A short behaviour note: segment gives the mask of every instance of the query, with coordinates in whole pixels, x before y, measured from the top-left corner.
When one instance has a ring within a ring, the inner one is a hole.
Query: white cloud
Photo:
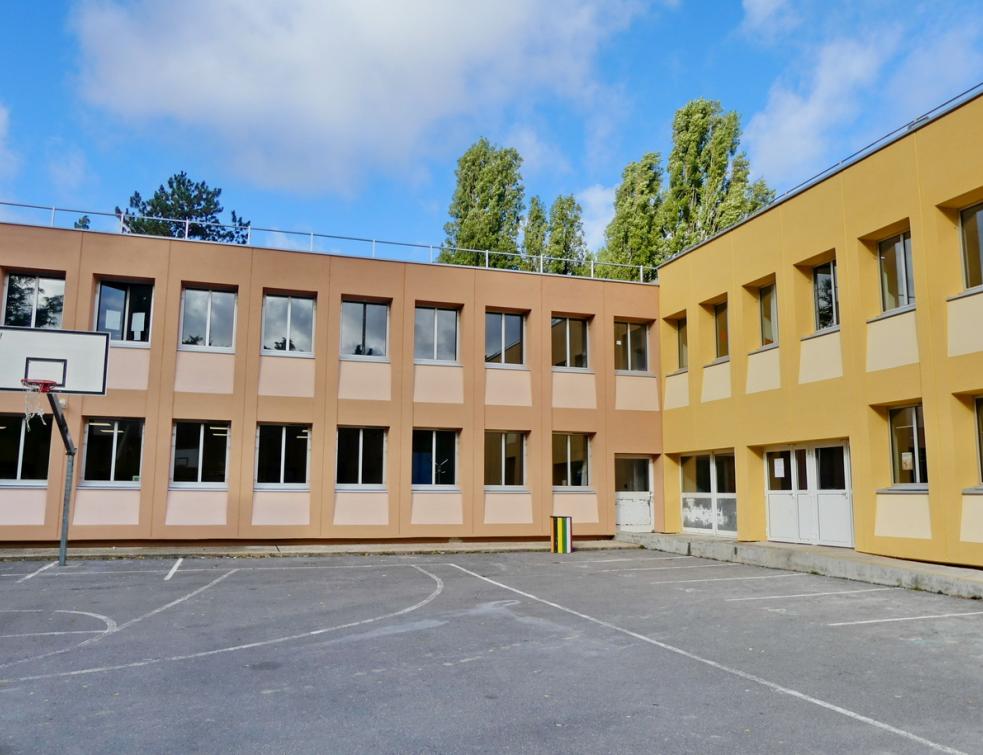
[[[748,35],[760,37],[767,40],[773,40],[783,33],[795,28],[800,23],[800,18],[787,0],[742,0],[744,15],[741,25],[741,30]]]
[[[13,177],[17,170],[19,165],[19,160],[17,156],[13,151],[9,144],[9,110],[0,103],[0,182],[4,182],[9,180]]]
[[[583,209],[583,220],[585,240],[591,250],[597,250],[604,244],[604,232],[614,215],[614,202],[616,187],[606,187],[600,184],[596,184],[585,188],[574,196]]]
[[[71,196],[77,193],[89,177],[87,160],[84,152],[76,146],[68,144],[59,139],[50,141],[46,150],[48,177],[57,196],[62,197]]]
[[[556,145],[542,139],[535,129],[526,125],[515,125],[504,139],[504,145],[517,149],[523,159],[523,174],[528,175],[534,175],[544,173],[569,173],[571,169],[570,164],[561,150]]]
[[[74,23],[81,47],[81,92],[86,100],[126,120],[184,126],[195,139],[204,133],[240,173],[264,185],[303,189],[330,188],[344,192],[367,171],[411,172],[414,160],[430,149],[448,149],[433,132],[444,122],[465,119],[479,124],[508,104],[543,94],[583,105],[597,87],[593,68],[597,49],[610,34],[626,25],[637,9],[633,2],[605,3],[601,0],[419,0],[413,3],[329,0],[176,0],[163,4],[147,0],[124,4],[116,0],[87,0],[79,7]]]

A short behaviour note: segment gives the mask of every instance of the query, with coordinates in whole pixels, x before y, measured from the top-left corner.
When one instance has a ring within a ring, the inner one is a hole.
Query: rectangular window
[[[194,485],[222,485],[226,484],[228,447],[230,423],[219,421],[198,422],[180,421],[174,423],[172,482]]]
[[[778,321],[776,288],[774,283],[759,288],[759,297],[761,328],[761,347],[778,343]]]
[[[718,359],[729,356],[729,336],[727,314],[727,301],[714,305],[715,340],[716,346],[716,356]]]
[[[414,357],[418,360],[449,362],[456,362],[458,343],[458,310],[454,309],[417,306],[415,312],[414,343]]]
[[[515,432],[485,431],[484,482],[485,486],[520,487],[525,485],[524,465],[525,433]]]
[[[339,427],[337,438],[338,447],[337,458],[336,483],[340,486],[380,486],[384,484],[386,430],[382,428]]]
[[[7,276],[4,309],[4,325],[34,328],[57,329],[62,327],[65,289],[65,279],[25,274],[11,274]]]
[[[142,419],[93,419],[87,421],[82,481],[87,482],[128,483],[139,483],[141,475],[142,440],[144,423]]]
[[[643,323],[620,321],[615,320],[614,324],[615,370],[648,372],[647,358],[648,334],[648,325]]]
[[[964,267],[967,289],[983,285],[983,204],[979,204],[961,211],[961,222],[963,246]]]
[[[718,534],[735,534],[737,529],[736,483],[735,460],[733,454],[707,454],[694,456],[684,456],[680,458],[682,502],[683,529]]]
[[[560,317],[554,317],[551,321],[552,365],[556,366],[587,369],[588,365],[588,323],[587,319]]]
[[[818,331],[839,325],[838,289],[837,276],[837,265],[835,260],[818,266],[813,269],[813,275],[815,310],[816,331]]]
[[[893,480],[895,484],[927,484],[928,480],[925,437],[922,407],[921,404],[890,410],[890,425],[892,445],[893,469]]]
[[[523,346],[524,315],[514,313],[486,312],[485,319],[485,359],[486,363],[522,365],[524,361]]]
[[[882,310],[885,312],[915,303],[915,293],[913,275],[911,238],[909,231],[881,242],[878,246],[882,302]]]
[[[43,419],[35,416],[28,424],[22,414],[0,414],[0,482],[38,482],[47,480],[52,421],[51,415],[45,415]]]
[[[309,459],[310,425],[283,425],[261,424],[257,428],[256,471],[256,485],[276,485],[307,486],[309,481]]]
[[[389,304],[383,303],[375,303],[356,301],[342,301],[342,316],[340,354],[344,356],[385,357],[387,353]]]
[[[582,434],[554,433],[552,439],[553,487],[587,487],[589,483],[589,435]]]
[[[983,398],[976,399],[977,429],[978,453],[979,455],[981,482],[983,482]]]
[[[268,294],[264,296],[262,346],[263,352],[288,353],[299,355],[313,355],[315,303],[314,297],[278,295]]]
[[[234,337],[237,294],[231,291],[185,288],[183,294],[181,329],[181,344],[183,348],[192,348],[223,350],[232,351],[234,344]]]
[[[676,323],[677,347],[677,361],[678,369],[682,370],[688,368],[688,344],[687,321],[685,317],[677,320]]]
[[[436,485],[451,486],[456,484],[457,430],[414,430],[412,438],[412,485]]]
[[[150,337],[151,310],[153,294],[153,284],[105,281],[99,283],[96,324],[96,330],[109,333],[112,341],[131,342],[148,342]]]

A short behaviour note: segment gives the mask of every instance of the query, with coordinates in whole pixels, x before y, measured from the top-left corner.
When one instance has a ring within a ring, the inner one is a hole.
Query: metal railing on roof
[[[111,212],[82,210],[33,204],[0,201],[0,222],[147,237],[159,237],[307,253],[348,256],[403,262],[456,265],[474,268],[510,270],[522,272],[641,283],[651,283],[657,280],[656,267],[605,261],[590,255],[582,261],[539,255],[527,255],[510,252],[395,241],[351,236],[285,230],[248,225],[241,226]],[[139,230],[140,222],[149,222],[159,226],[159,233],[144,233]],[[203,231],[230,236],[228,240],[203,238]],[[78,227],[83,218],[87,219],[86,227]]]

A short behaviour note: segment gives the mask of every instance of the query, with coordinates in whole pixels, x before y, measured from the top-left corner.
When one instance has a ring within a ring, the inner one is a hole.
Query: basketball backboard
[[[109,344],[109,334],[102,332],[77,331],[0,326],[0,390],[23,391],[25,387],[22,381],[54,381],[50,391],[68,394],[105,395]]]

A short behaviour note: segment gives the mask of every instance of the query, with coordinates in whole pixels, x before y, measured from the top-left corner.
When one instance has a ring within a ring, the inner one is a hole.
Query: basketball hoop
[[[33,379],[23,378],[20,383],[24,386],[25,396],[25,423],[27,431],[30,431],[30,421],[35,417],[39,418],[42,425],[46,425],[43,414],[43,396],[50,393],[53,387],[57,385],[57,381],[46,379]]]

